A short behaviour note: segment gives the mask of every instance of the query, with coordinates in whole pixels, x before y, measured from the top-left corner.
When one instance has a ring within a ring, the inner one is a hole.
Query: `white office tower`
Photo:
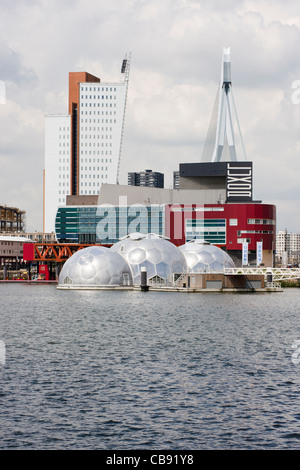
[[[57,207],[65,205],[67,195],[98,195],[102,183],[115,184],[119,182],[119,171],[129,77],[130,61],[130,54],[122,62],[120,83],[100,82],[100,79],[86,72],[69,72],[69,109],[67,115],[46,115],[45,134],[44,205],[44,232],[54,232]]]
[[[223,53],[221,73],[221,78],[217,95],[209,127],[201,160],[214,162],[225,161],[239,161],[246,160],[245,151],[241,132],[232,91],[231,70],[231,65],[230,48],[223,48]]]

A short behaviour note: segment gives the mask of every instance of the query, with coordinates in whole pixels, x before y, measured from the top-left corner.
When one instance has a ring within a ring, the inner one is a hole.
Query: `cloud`
[[[168,187],[172,183],[172,175],[180,162],[200,161],[218,86],[223,46],[231,46],[233,90],[248,159],[254,162],[255,197],[278,205],[278,227],[298,231],[300,226],[297,207],[299,203],[298,184],[298,169],[300,106],[292,103],[292,82],[300,78],[300,62],[298,58],[298,46],[300,38],[300,18],[298,2],[292,0],[268,2],[263,1],[177,0],[117,0],[35,1],[21,0],[17,2],[0,2],[2,17],[2,39],[0,43],[0,80],[6,81],[7,103],[0,106],[1,139],[0,144],[0,202],[26,208],[28,228],[40,230],[42,226],[42,175],[44,164],[44,115],[50,113],[67,113],[68,72],[84,69],[106,81],[119,80],[120,65],[125,53],[131,51],[132,57],[120,181],[127,183],[127,172],[149,168],[164,172]]]
[[[1,80],[8,82],[12,82],[21,86],[25,86],[29,84],[34,84],[36,81],[36,77],[34,72],[23,65],[22,60],[19,54],[15,51],[8,47],[8,45],[4,42],[0,42],[0,60]]]

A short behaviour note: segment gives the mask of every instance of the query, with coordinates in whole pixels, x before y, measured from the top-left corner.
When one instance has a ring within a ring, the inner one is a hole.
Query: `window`
[[[185,229],[186,241],[189,241],[193,239],[198,239],[203,240],[209,242],[213,244],[226,244],[226,219],[187,219]]]
[[[237,239],[237,243],[242,243],[240,244],[245,243],[251,243],[251,239],[249,238],[240,238],[242,239]]]
[[[269,219],[248,219],[248,224],[252,224],[267,225],[275,225],[275,220]]]
[[[174,212],[191,211],[201,212],[220,211],[224,211],[224,208],[222,207],[202,207],[204,206],[198,207],[193,207],[189,206],[187,207],[183,205],[183,207],[173,207],[170,209]]]
[[[229,225],[232,226],[237,226],[238,224],[238,219],[229,219]]]

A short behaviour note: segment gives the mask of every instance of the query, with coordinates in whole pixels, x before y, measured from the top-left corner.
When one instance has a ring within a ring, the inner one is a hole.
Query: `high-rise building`
[[[288,265],[298,266],[300,263],[300,233],[291,233],[286,230],[278,232],[276,236],[276,260],[277,264],[281,265],[284,267]]]
[[[223,55],[221,83],[218,92],[217,106],[214,110],[201,162],[181,163],[174,177],[174,188],[139,187],[135,185],[102,185],[97,201],[93,201],[93,196],[76,196],[68,198],[66,206],[59,208],[57,215],[56,234],[58,240],[65,243],[84,242],[111,245],[129,234],[146,233],[154,233],[167,238],[176,245],[180,246],[195,239],[199,241],[216,245],[226,251],[237,266],[273,266],[276,237],[276,206],[254,199],[253,186],[253,162],[247,161],[243,145],[236,145],[236,138],[240,133],[240,125],[236,133],[234,124],[237,119],[232,93],[232,85],[230,73],[230,50],[225,48]]]
[[[130,55],[123,60],[121,69],[122,81],[114,83],[102,82],[99,78],[86,72],[69,72],[69,104],[68,115],[46,115],[45,132],[45,159],[44,182],[44,219],[43,228],[44,232],[51,232],[55,230],[55,218],[58,207],[66,204],[66,195],[98,195],[102,183],[118,183],[127,94],[129,77]]]
[[[159,188],[163,188],[164,186],[164,174],[159,172],[155,172],[149,169],[144,170],[146,171],[138,172],[132,172],[128,173],[128,184],[133,186],[154,187]]]

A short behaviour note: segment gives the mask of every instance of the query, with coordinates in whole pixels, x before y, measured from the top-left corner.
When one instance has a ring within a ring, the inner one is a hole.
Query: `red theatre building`
[[[260,201],[253,201],[252,180],[253,173],[252,162],[231,162],[195,163],[181,164],[179,173],[180,189],[198,190],[205,191],[207,204],[167,204],[165,211],[165,234],[175,245],[181,245],[194,238],[205,240],[222,248],[231,256],[238,267],[242,265],[242,256],[243,244],[247,243],[249,265],[258,265],[273,266],[273,253],[275,249],[276,231],[276,209],[274,205],[264,204]],[[262,259],[258,261],[257,254],[258,242],[262,250]],[[214,201],[219,192],[219,198],[218,203],[208,203]]]

